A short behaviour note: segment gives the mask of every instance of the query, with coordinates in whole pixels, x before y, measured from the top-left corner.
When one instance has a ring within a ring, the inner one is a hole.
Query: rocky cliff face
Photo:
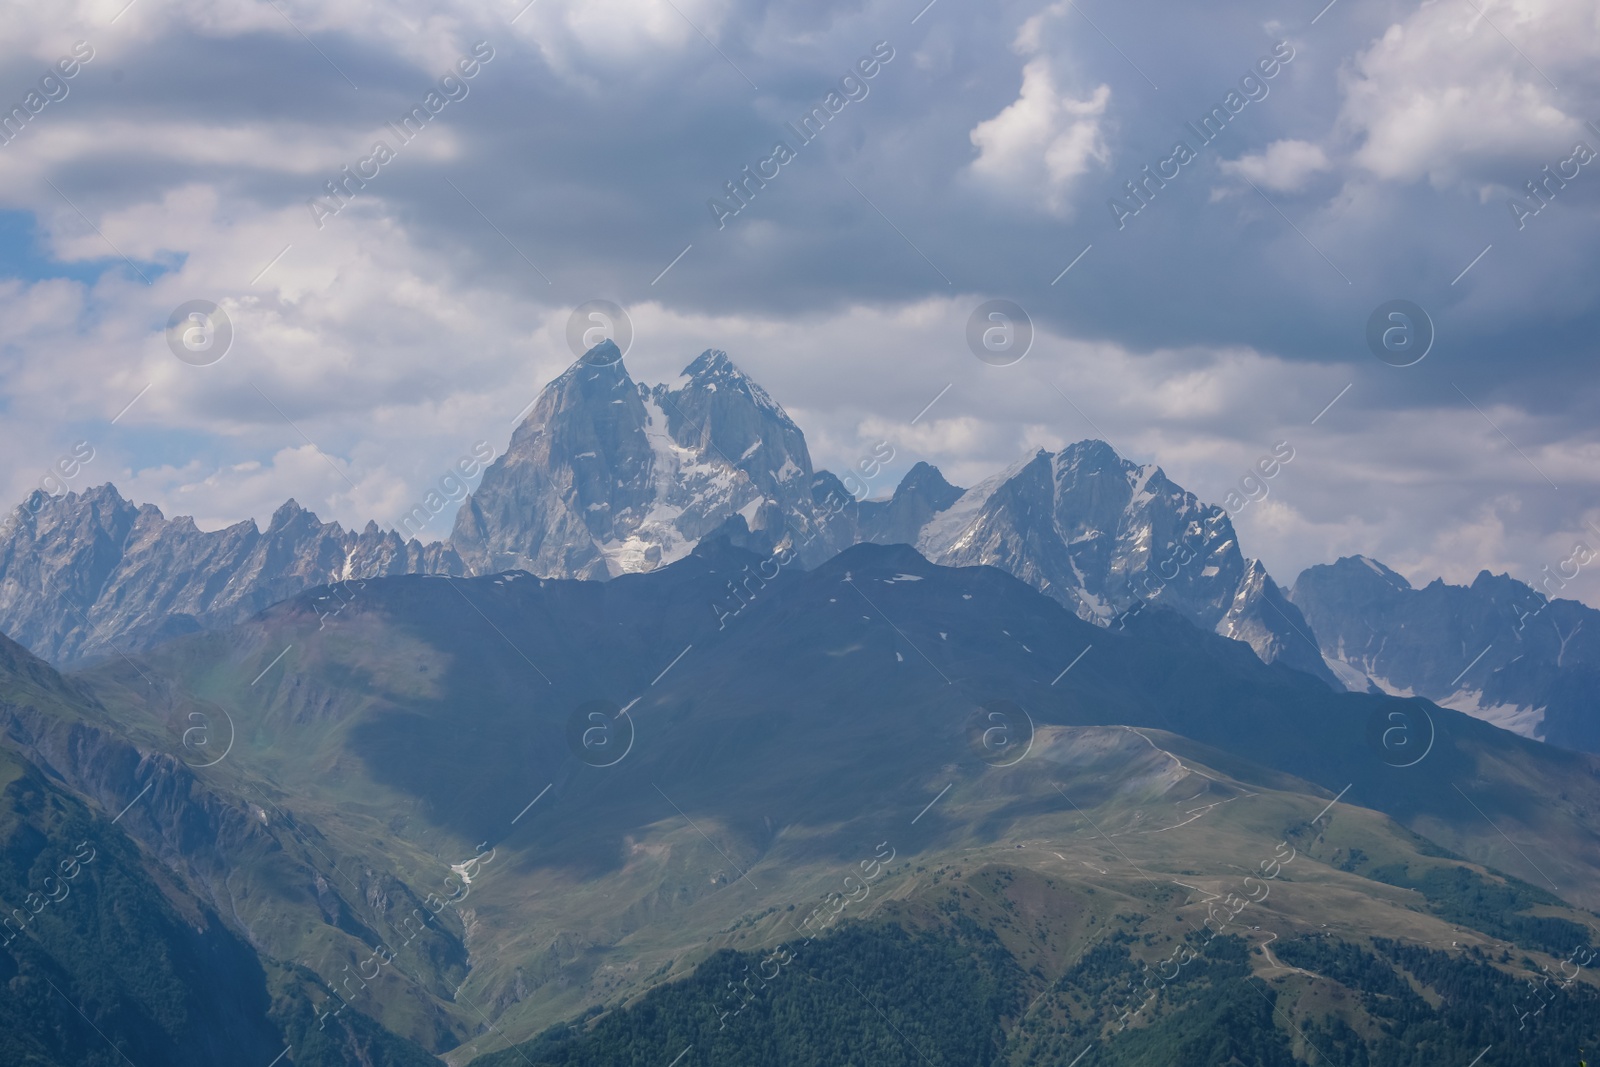
[[[404,573],[465,573],[459,558],[448,546],[407,541],[370,523],[360,534],[322,521],[290,500],[277,511],[264,532],[249,520],[219,531],[203,532],[187,516],[168,519],[153,505],[135,506],[108,484],[54,498],[38,492],[19,512],[19,520],[0,542],[0,631],[52,662],[71,663],[139,650],[181,633],[238,620],[298,592],[334,581]]]
[[[964,490],[949,483],[938,469],[924,462],[919,462],[907,473],[888,501],[862,501],[858,520],[859,540],[885,544],[916,544],[926,526],[939,513],[951,507],[963,495]]]
[[[816,521],[811,489],[813,470],[803,434],[778,404],[719,351],[709,350],[688,365],[676,383],[648,388],[633,381],[611,342],[605,341],[547,387],[501,457],[488,468],[478,488],[459,511],[451,541],[465,560],[479,572],[519,568],[544,576],[599,579],[653,569],[686,556],[703,536],[738,516],[748,530],[767,532],[769,541],[781,541],[791,528],[810,529]]]
[[[1355,556],[1305,570],[1295,582],[1291,596],[1311,623],[1327,658],[1353,688],[1374,688],[1398,695],[1420,695],[1530,737],[1590,751],[1600,751],[1600,722],[1594,714],[1595,694],[1600,691],[1600,613],[1578,602],[1552,598],[1511,577],[1481,572],[1470,586],[1452,586],[1440,580],[1418,590],[1393,570],[1365,557]]]
[[[1108,626],[1123,626],[1127,617],[1151,607],[1169,608],[1202,628],[1248,643],[1264,661],[1285,663],[1336,684],[1312,638],[1309,625],[1258,562],[1243,555],[1224,509],[1200,502],[1153,465],[1135,466],[1100,441],[1083,441],[1052,454],[1040,449],[1034,456],[970,489],[922,527],[916,546],[932,560],[948,566],[992,565],[1008,571],[1075,611],[1080,618]]]

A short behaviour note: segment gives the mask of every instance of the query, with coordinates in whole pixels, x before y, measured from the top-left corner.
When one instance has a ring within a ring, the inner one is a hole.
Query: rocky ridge
[[[264,531],[251,519],[218,531],[202,532],[188,516],[167,518],[153,505],[134,505],[108,484],[52,498],[37,490],[0,544],[0,630],[38,655],[55,663],[72,663],[143,650],[179,634],[239,621],[271,604],[310,588],[338,581],[404,573],[466,573],[459,557],[447,544],[423,545],[370,523],[359,533],[320,520],[291,499],[279,508]]]
[[[1421,696],[1533,738],[1588,751],[1600,751],[1600,725],[1592,711],[1600,683],[1600,612],[1576,601],[1557,598],[1508,576],[1480,572],[1468,587],[1436,580],[1420,590],[1385,565],[1359,555],[1307,569],[1295,581],[1291,596],[1307,617],[1328,661],[1350,688],[1379,690],[1396,695]],[[1543,583],[1555,594],[1565,582],[1554,575]]]
[[[1375,686],[1471,705],[1472,697],[1436,680],[1406,682],[1422,663],[1455,659],[1431,646],[1400,667],[1402,640],[1380,652],[1391,607],[1380,597],[1354,613],[1333,589],[1373,574],[1344,567],[1315,591],[1308,571],[1292,598],[1240,547],[1227,513],[1175,485],[1158,466],[1131,464],[1103,442],[1085,440],[1053,453],[1041,449],[971,489],[952,485],[930,464],[916,463],[888,499],[856,499],[847,479],[814,467],[802,431],[778,403],[719,350],[704,351],[672,382],[649,386],[632,379],[616,347],[606,340],[550,383],[459,510],[449,542],[425,545],[370,523],[359,533],[322,521],[290,500],[263,530],[247,521],[213,533],[124,500],[110,485],[53,498],[36,494],[0,541],[0,629],[50,661],[69,664],[147,648],[180,633],[233,623],[273,603],[320,585],[397,573],[469,574],[521,569],[546,577],[601,580],[655,569],[682,558],[713,533],[761,554],[788,548],[808,568],[859,542],[908,543],[940,565],[1000,567],[1101,626],[1124,627],[1129,616],[1150,609],[1169,609],[1201,628],[1245,642],[1265,661],[1285,663],[1334,685]],[[1564,700],[1552,675],[1507,697],[1524,712],[1496,715],[1525,732],[1536,717],[1528,709]],[[1563,622],[1576,606],[1549,608],[1539,626]],[[1581,642],[1556,658],[1594,661]],[[1482,711],[1505,703],[1484,689]]]

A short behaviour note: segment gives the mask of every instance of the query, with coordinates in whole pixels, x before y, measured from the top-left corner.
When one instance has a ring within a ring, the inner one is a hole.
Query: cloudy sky
[[[665,381],[705,347],[726,348],[806,429],[817,465],[842,468],[884,438],[900,458],[881,488],[919,458],[967,485],[1038,446],[1097,436],[1216,502],[1280,440],[1296,457],[1237,521],[1246,547],[1286,583],[1304,566],[1361,551],[1420,581],[1503,571],[1528,579],[1600,539],[1597,337],[1600,181],[1600,7],[1584,0],[1232,0],[1190,8],[1163,0],[811,0],[781,4],[743,0],[70,0],[4,5],[0,105],[22,109],[0,151],[0,497],[19,501],[80,440],[95,450],[70,487],[104,483],[210,528],[270,513],[289,496],[329,519],[388,525],[478,439],[503,450],[517,415],[571,358],[565,332],[574,306],[599,298],[627,307],[636,335],[626,362],[638,379]],[[968,318],[992,298],[1025,308],[1036,337],[1022,361],[995,367],[968,349]],[[1403,298],[1424,309],[1436,335],[1421,362],[1373,355],[1367,323],[1382,305]],[[234,333],[225,358],[178,360],[167,343],[168,318],[191,300],[221,305]],[[818,106],[832,117],[809,143],[789,127]],[[726,189],[745,169],[769,176],[740,203]],[[391,125],[418,106],[432,117],[406,142]],[[1596,564],[1571,589],[1600,605]]]

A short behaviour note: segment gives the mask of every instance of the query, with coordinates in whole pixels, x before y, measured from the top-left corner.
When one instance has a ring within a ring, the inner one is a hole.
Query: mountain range
[[[1288,594],[1239,545],[1227,513],[1095,440],[1035,453],[969,489],[918,462],[887,499],[858,499],[883,451],[843,477],[815,469],[794,422],[720,352],[706,352],[670,385],[641,386],[603,346],[552,382],[463,506],[448,544],[322,523],[291,501],[270,522],[210,532],[124,500],[110,487],[29,502],[0,554],[0,688],[0,1059],[39,1067],[231,1061],[299,1065],[721,1063],[1068,1064],[1092,1048],[1110,1064],[1410,1065],[1418,1048],[1466,1062],[1492,1044],[1515,1062],[1559,1062],[1592,1038],[1600,985],[1589,966],[1600,945],[1600,757],[1586,753],[1584,606],[1534,598],[1506,577],[1418,589],[1361,557],[1306,571]]]
[[[1098,626],[1119,627],[1145,609],[1168,609],[1206,630],[1244,642],[1265,662],[1283,662],[1335,686],[1426,696],[1529,736],[1600,751],[1600,717],[1593,708],[1597,623],[1590,608],[1487,573],[1465,589],[1436,582],[1419,591],[1382,565],[1358,556],[1304,572],[1288,593],[1240,545],[1225,508],[1201,502],[1153,465],[1135,465],[1098,440],[1035,453],[967,490],[950,484],[934,466],[917,462],[887,499],[866,499],[864,481],[891,457],[877,451],[844,477],[814,468],[801,430],[771,396],[716,349],[700,354],[673,383],[651,386],[633,381],[612,341],[604,341],[549,384],[460,508],[449,541],[426,545],[370,523],[359,535],[286,502],[263,532],[250,520],[214,533],[125,500],[109,485],[53,497],[34,493],[0,543],[0,630],[52,662],[71,665],[149,649],[178,634],[237,622],[268,605],[320,584],[398,574],[480,574],[516,568],[545,577],[603,580],[669,565],[713,533],[751,551],[815,566],[856,542],[907,543],[938,564],[1003,568]]]
[[[152,647],[174,636],[240,620],[290,595],[344,577],[368,577],[396,573],[465,573],[458,555],[445,544],[423,546],[370,523],[360,534],[323,522],[291,500],[278,509],[264,532],[250,519],[217,531],[200,531],[190,517],[165,518],[153,505],[135,506],[108,484],[54,498],[37,490],[18,511],[19,519],[0,543],[0,631],[54,663],[82,662]]]

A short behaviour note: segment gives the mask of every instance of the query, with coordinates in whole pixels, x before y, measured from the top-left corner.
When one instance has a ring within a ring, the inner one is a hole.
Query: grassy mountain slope
[[[97,815],[16,754],[0,749],[0,974],[7,995],[0,997],[0,1062],[25,1067],[97,1067],[125,1063],[197,1066],[225,1062],[266,1064],[290,1048],[286,1061],[305,1067],[328,1067],[353,1062],[412,1067],[435,1061],[358,1015],[331,1019],[319,1027],[314,1000],[328,996],[311,974],[260,957],[171,873],[150,864],[113,821]]]
[[[1235,872],[1227,885],[1148,868],[1149,882],[1136,875],[1137,852],[1120,857],[1125,869],[1094,878],[1032,860],[1055,854],[1029,846],[1020,865],[1004,854],[887,872],[885,887],[911,876],[912,892],[888,895],[814,938],[781,924],[756,946],[718,950],[689,975],[614,1011],[593,1011],[523,1044],[472,1061],[481,1067],[763,1063],[804,1067],[817,1063],[1038,1065],[1074,1063],[1093,1048],[1099,1063],[1196,1067],[1328,1063],[1377,1067],[1472,1060],[1487,1047],[1500,1053],[1493,1063],[1562,1064],[1600,1035],[1600,985],[1586,969],[1596,955],[1589,928],[1574,922],[1558,955],[1526,950],[1440,918],[1463,900],[1442,896],[1419,908],[1398,895],[1342,908],[1340,930],[1312,921],[1338,898],[1331,886],[1359,894],[1360,881],[1314,857],[1350,857],[1331,837],[1410,850],[1359,813],[1345,813],[1324,834],[1302,824],[1270,852],[1275,858],[1248,888]],[[1453,872],[1512,893],[1538,892],[1466,867],[1424,861],[1431,871]],[[1232,914],[1229,891],[1254,899]]]
[[[1163,922],[1160,960],[1285,839],[1302,863],[1257,908],[1284,940],[1329,928],[1345,940],[1379,937],[1442,948],[1452,941],[1549,953],[1527,930],[1577,935],[1593,920],[1568,906],[1596,904],[1600,760],[1525,741],[1426,702],[1334,692],[1304,674],[1261,664],[1249,649],[1148,611],[1122,632],[1093,628],[998,570],[936,568],[906,548],[864,545],[807,574],[786,570],[762,582],[758,558],[715,548],[662,571],[597,585],[526,577],[384,579],[291,600],[229,632],[182,638],[145,657],[76,677],[142,746],[176,752],[190,713],[232,724],[229,756],[198,774],[215,797],[253,798],[283,848],[326,855],[284,874],[275,894],[228,895],[263,946],[319,945],[322,956],[294,955],[331,984],[367,950],[405,936],[399,896],[454,895],[461,956],[402,949],[360,1005],[456,1063],[688,975],[720,950],[777,944],[812,907],[891,849],[897,858],[874,893],[886,912],[990,863]],[[1460,875],[1428,873],[1457,853],[1492,887],[1507,870],[1550,896],[1512,895],[1522,919],[1496,927],[1481,917],[1504,893],[1445,916],[1428,908]],[[292,904],[313,874],[334,885],[333,864],[352,877],[343,904],[362,926]],[[1065,964],[1076,928],[1051,910],[1049,944],[1014,949],[1025,972]],[[1380,742],[1398,713],[1427,755],[1406,767]]]
[[[278,804],[267,788],[223,788],[200,746],[138,744],[125,734],[113,710],[15,645],[0,637],[0,754],[31,771],[18,780],[44,784],[52,803],[89,818],[121,844],[125,880],[139,881],[138,865],[179,912],[203,916],[208,940],[230,943],[268,983],[274,1031],[300,1033],[302,1044],[339,1063],[355,1047],[388,1048],[385,1062],[408,1063],[420,1050],[363,1015],[372,1015],[434,1047],[457,1044],[449,1015],[435,1004],[449,993],[448,975],[466,973],[458,919],[444,906],[408,941],[406,960],[369,964],[379,944],[403,945],[384,924],[384,916],[414,913],[424,902],[394,877],[357,865],[353,855]],[[394,972],[403,965],[428,974],[432,996],[400,991]],[[218,978],[206,968],[243,966],[240,962],[208,959],[195,963],[184,980],[202,985]],[[33,864],[33,831],[15,839],[4,855],[8,862]],[[162,700],[169,691],[128,662],[127,669]],[[157,946],[167,937],[145,924],[135,932]],[[97,949],[90,945],[75,963],[87,969]],[[246,1015],[260,1024],[268,1017],[252,1005]],[[291,1063],[319,1062],[309,1050]],[[180,711],[185,729],[200,729]],[[356,1002],[352,1011],[339,1008],[346,998]],[[337,1011],[318,1027],[318,1016]]]

